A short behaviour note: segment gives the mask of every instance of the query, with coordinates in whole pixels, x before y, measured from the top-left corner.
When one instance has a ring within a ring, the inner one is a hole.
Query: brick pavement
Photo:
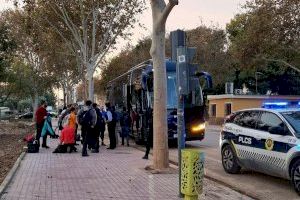
[[[152,200],[161,199],[165,200],[177,199],[178,177],[178,173],[168,174],[151,174],[143,169],[152,162],[141,159],[144,153],[134,148],[118,146],[116,150],[108,150],[104,147],[100,147],[100,154],[95,154],[89,153],[90,157],[81,157],[80,153],[52,154],[58,140],[49,140],[50,149],[41,149],[39,154],[27,154],[21,164],[12,181],[1,198],[1,200],[83,200],[109,200],[114,199],[135,200],[140,200],[147,199]],[[218,199],[250,199],[228,188],[211,181],[205,179],[204,193],[201,199],[213,200]]]

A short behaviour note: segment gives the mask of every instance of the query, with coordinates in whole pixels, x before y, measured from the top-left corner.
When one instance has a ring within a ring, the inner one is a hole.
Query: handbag
[[[32,141],[34,142],[28,142],[27,145],[27,152],[30,153],[38,153],[39,151],[39,144],[37,140]]]

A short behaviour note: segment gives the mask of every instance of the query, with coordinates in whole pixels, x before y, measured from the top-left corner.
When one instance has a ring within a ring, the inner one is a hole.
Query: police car
[[[286,108],[282,109],[266,108],[258,108],[256,109],[252,109],[242,110],[234,113],[225,119],[224,125],[220,137],[220,143],[222,159],[222,164],[225,171],[232,174],[239,173],[242,167],[252,170],[257,171],[271,175],[289,179],[298,194],[300,194],[300,108]]]

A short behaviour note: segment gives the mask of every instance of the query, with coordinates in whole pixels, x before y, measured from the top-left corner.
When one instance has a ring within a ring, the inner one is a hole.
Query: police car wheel
[[[291,172],[292,183],[294,188],[296,192],[300,195],[300,160],[298,160],[298,161],[294,163],[292,167]]]
[[[227,173],[234,174],[239,173],[241,168],[238,163],[237,160],[237,158],[231,146],[229,144],[222,149],[222,164],[224,169]]]

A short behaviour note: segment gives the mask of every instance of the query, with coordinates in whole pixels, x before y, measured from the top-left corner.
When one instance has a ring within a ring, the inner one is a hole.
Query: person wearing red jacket
[[[76,152],[77,150],[75,146],[74,147],[75,141],[75,128],[69,125],[65,127],[64,127],[61,133],[60,138],[60,142],[58,146],[53,152],[54,153],[66,153],[68,150],[68,146],[69,148],[69,153],[73,152],[74,151]]]
[[[40,107],[37,110],[35,114],[36,128],[37,130],[36,135],[36,139],[40,145],[40,139],[41,135],[45,120],[47,117],[47,109],[46,111],[47,106],[47,102],[43,100],[42,99]],[[47,136],[46,134],[43,138],[42,147],[45,148],[49,148],[46,144],[47,140]]]

